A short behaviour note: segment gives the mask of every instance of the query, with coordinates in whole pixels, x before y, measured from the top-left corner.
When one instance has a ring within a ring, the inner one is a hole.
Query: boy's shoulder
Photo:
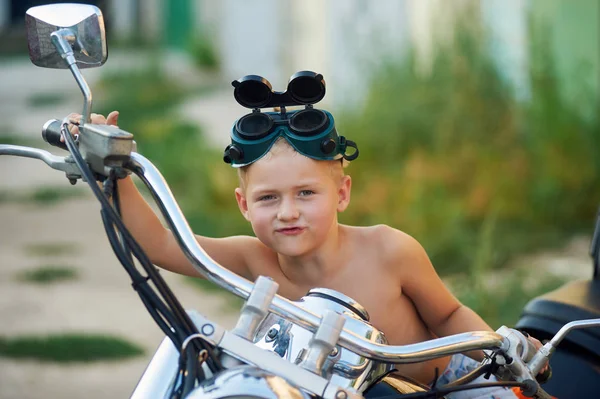
[[[404,263],[413,263],[417,261],[421,262],[423,257],[427,257],[425,251],[419,242],[414,238],[408,234],[400,230],[384,224],[362,227],[352,226],[344,226],[347,230],[349,234],[353,236],[351,240],[362,248],[369,248],[371,252],[376,254],[382,264],[387,265],[396,269]]]

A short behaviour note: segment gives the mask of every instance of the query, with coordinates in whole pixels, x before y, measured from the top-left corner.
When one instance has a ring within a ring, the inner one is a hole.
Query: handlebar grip
[[[60,148],[65,150],[69,150],[68,149],[65,143],[60,141],[61,135],[61,122],[56,119],[52,119],[45,123],[42,129],[42,136],[43,140],[52,145]]]
[[[537,382],[538,380],[538,383],[543,384],[547,382],[552,376],[552,369],[549,363],[548,366],[544,373],[540,374],[539,373],[536,377]]]
[[[525,379],[527,380],[522,381],[524,385],[521,389],[522,396],[531,397],[535,399],[555,399],[543,389],[539,385],[536,381],[529,379]]]

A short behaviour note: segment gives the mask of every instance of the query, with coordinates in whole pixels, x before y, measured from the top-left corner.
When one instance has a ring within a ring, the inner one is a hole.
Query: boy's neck
[[[282,272],[289,281],[297,285],[310,288],[321,287],[329,279],[337,274],[343,267],[345,261],[343,258],[341,249],[343,240],[343,227],[336,223],[326,241],[312,252],[298,257],[291,257],[278,254],[279,265]]]

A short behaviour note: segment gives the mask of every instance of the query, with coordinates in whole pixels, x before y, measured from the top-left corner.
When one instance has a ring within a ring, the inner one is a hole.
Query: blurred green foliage
[[[485,217],[479,229],[470,262],[467,266],[465,273],[454,274],[447,278],[446,282],[461,302],[472,309],[494,328],[498,328],[503,325],[513,326],[518,319],[523,308],[529,300],[559,287],[566,281],[562,278],[542,273],[538,270],[519,268],[511,270],[491,270],[494,261],[493,256],[495,249],[495,237],[497,225],[497,212],[491,212]]]
[[[217,49],[215,47],[214,40],[214,36],[205,34],[202,34],[197,36],[193,39],[188,47],[188,51],[195,63],[197,67],[201,69],[214,70],[218,69],[220,65]]]
[[[600,193],[600,158],[595,155],[600,143],[598,112],[589,120],[561,95],[559,81],[544,28],[532,24],[529,53],[530,100],[518,101],[489,54],[485,29],[471,16],[468,21],[458,24],[453,37],[438,46],[429,71],[420,69],[416,55],[410,52],[399,61],[386,63],[374,74],[362,111],[337,114],[336,121],[340,132],[360,144],[361,156],[347,171],[353,176],[354,189],[351,207],[341,216],[341,222],[359,225],[385,223],[411,234],[423,244],[441,275],[465,272],[467,286],[476,286],[477,281],[518,253],[564,244],[566,238],[579,231],[591,232]],[[199,128],[188,123],[174,112],[174,107],[193,93],[170,79],[155,66],[142,71],[105,77],[102,87],[99,112],[106,113],[116,108],[121,112],[120,127],[134,133],[140,152],[157,165],[168,182],[195,232],[215,237],[237,234],[252,234],[249,224],[239,215],[232,190],[237,186],[237,174],[222,162],[220,149],[209,148]],[[500,309],[517,309],[539,290],[556,286],[561,281],[543,280],[537,289],[524,289],[519,275],[494,289],[458,290],[460,298],[481,313],[494,325],[517,317]],[[598,99],[587,91],[583,100],[598,107]]]
[[[355,180],[351,211],[344,215],[343,221],[357,225],[386,223],[403,230],[414,236],[424,245],[438,270],[443,273],[468,270],[476,252],[480,225],[487,215],[494,213],[496,219],[490,265],[499,266],[516,253],[559,243],[567,236],[580,229],[591,230],[600,194],[598,145],[600,141],[598,114],[591,120],[587,120],[562,98],[544,28],[532,26],[530,56],[531,100],[526,102],[518,102],[494,63],[486,45],[486,33],[474,17],[457,26],[452,39],[438,47],[429,72],[424,73],[419,69],[416,55],[411,53],[399,63],[386,64],[373,80],[363,111],[336,118],[340,132],[360,144],[361,156],[350,172]],[[597,98],[588,97],[588,101],[597,102]]]

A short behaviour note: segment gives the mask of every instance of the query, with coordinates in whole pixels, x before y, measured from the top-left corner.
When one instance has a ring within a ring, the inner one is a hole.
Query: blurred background
[[[251,73],[266,77],[277,91],[284,91],[290,76],[301,69],[322,72],[327,83],[327,96],[318,106],[333,112],[339,132],[358,143],[362,155],[346,170],[354,180],[352,204],[340,218],[343,223],[362,225],[385,223],[409,233],[422,243],[440,274],[462,301],[481,314],[491,326],[514,325],[525,302],[570,280],[592,276],[589,245],[600,197],[600,101],[600,2],[596,0],[377,0],[277,1],[139,0],[104,0],[82,2],[99,6],[104,15],[110,54],[104,67],[84,72],[94,94],[94,112],[120,111],[119,127],[134,133],[140,151],[160,168],[196,233],[212,236],[252,233],[233,200],[238,176],[221,160],[231,124],[247,111],[235,102],[230,81]],[[64,177],[33,160],[0,159],[0,398],[51,396],[126,396],[131,392],[161,337],[146,313],[106,243],[95,201],[81,184],[72,188]],[[0,142],[44,147],[39,132],[46,120],[82,110],[81,95],[69,71],[36,69],[28,60],[23,16],[29,7],[53,1],[0,0]],[[239,303],[205,283],[167,274],[168,281],[184,303],[227,326],[232,324]]]

